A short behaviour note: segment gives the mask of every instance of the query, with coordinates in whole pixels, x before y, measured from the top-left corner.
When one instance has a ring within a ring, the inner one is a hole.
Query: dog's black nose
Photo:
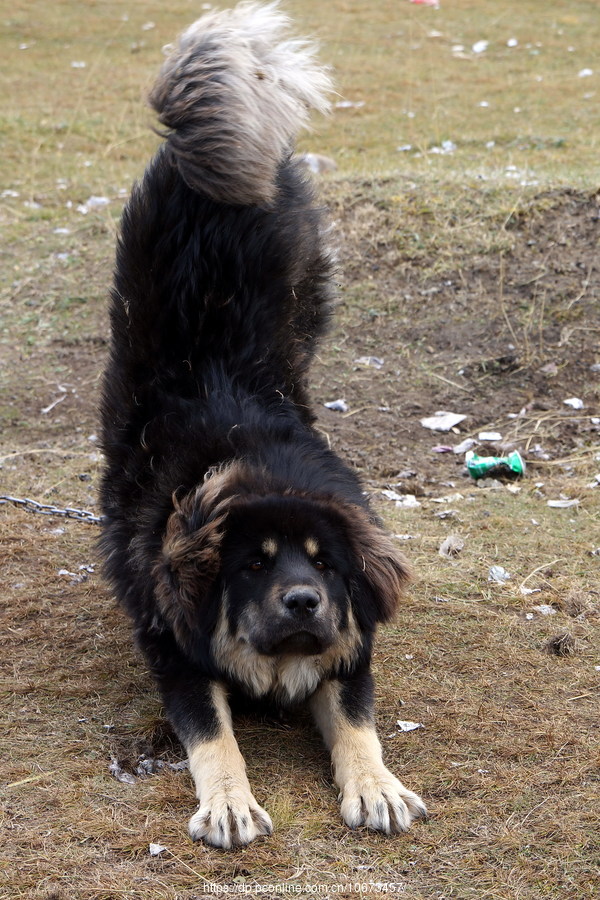
[[[315,613],[321,602],[321,599],[317,591],[308,587],[293,588],[286,593],[282,599],[284,607],[296,616],[309,616]]]

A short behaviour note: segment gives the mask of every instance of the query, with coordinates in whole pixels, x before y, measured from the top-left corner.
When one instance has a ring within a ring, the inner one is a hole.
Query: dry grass
[[[221,853],[190,844],[184,828],[194,802],[189,774],[168,767],[127,785],[110,776],[111,757],[134,770],[142,752],[167,764],[181,760],[144,667],[131,646],[128,626],[99,577],[95,527],[0,506],[2,643],[2,833],[0,897],[12,900],[194,900],[208,885],[334,886],[338,898],[356,895],[346,884],[399,884],[405,897],[528,900],[593,897],[598,884],[598,618],[598,490],[589,486],[598,468],[592,434],[583,435],[553,410],[533,409],[506,434],[526,450],[558,433],[569,453],[531,467],[519,493],[461,482],[455,518],[439,519],[433,497],[452,492],[441,474],[426,484],[420,508],[400,514],[392,506],[380,507],[393,532],[412,534],[407,549],[419,576],[396,624],[382,632],[376,655],[379,727],[388,764],[428,801],[432,817],[398,840],[346,830],[340,823],[326,755],[307,720],[272,723],[245,719],[238,730],[254,790],[275,821],[274,837],[237,852]],[[451,273],[477,298],[473,329],[498,316],[526,366],[539,365],[563,337],[575,358],[581,328],[591,337],[599,290],[587,267],[573,290],[545,257],[529,290],[496,282],[493,295],[478,287],[481,265],[502,256],[510,269],[520,227],[543,227],[563,199],[551,189],[564,184],[590,188],[597,161],[597,139],[588,126],[598,75],[578,79],[578,71],[595,63],[598,34],[596,5],[583,0],[555,9],[534,0],[501,0],[492,6],[459,0],[435,11],[405,2],[290,2],[286,5],[323,43],[322,55],[333,62],[341,96],[366,105],[338,110],[303,142],[303,148],[331,154],[341,167],[324,190],[339,230],[345,281],[340,323],[318,377],[366,386],[352,367],[351,336],[358,331],[375,352],[392,319],[412,333],[421,314],[429,335],[442,330],[447,313],[432,300],[404,301],[408,279],[428,291]],[[55,4],[15,2],[3,15],[0,62],[5,86],[1,188],[0,220],[5,228],[1,271],[0,492],[93,509],[100,462],[95,446],[97,383],[105,352],[105,294],[121,197],[155,145],[142,99],[166,42],[198,12],[190,2],[123,4],[64,1]],[[396,350],[404,378],[382,381],[382,396],[399,408],[416,389],[440,401],[481,390],[490,381],[460,382],[458,367],[482,363],[454,350],[453,369],[412,337]],[[365,415],[331,428],[332,441],[365,462],[371,488],[386,486],[368,467],[380,434],[363,435]],[[440,558],[438,546],[451,531],[463,537],[466,547],[454,561]],[[549,509],[546,500],[565,492],[581,501],[577,509]],[[513,575],[504,587],[487,582],[489,566],[501,564]],[[76,209],[93,194],[110,198],[109,206],[83,215]],[[426,727],[402,736],[395,732],[397,718],[419,721]],[[458,145],[449,155],[428,152],[445,139]],[[479,57],[468,48],[482,37],[491,43]],[[147,850],[152,841],[169,848],[154,859]],[[544,603],[557,611],[548,617],[532,609]],[[460,42],[466,59],[451,51]]]

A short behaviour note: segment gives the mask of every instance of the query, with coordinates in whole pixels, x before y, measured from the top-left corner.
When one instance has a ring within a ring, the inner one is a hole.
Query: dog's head
[[[176,504],[167,526],[160,559],[155,569],[158,604],[181,644],[192,650],[197,635],[212,632],[213,652],[228,656],[230,669],[237,665],[229,657],[319,656],[333,664],[351,665],[369,645],[376,624],[392,617],[409,574],[406,562],[364,508],[336,499],[281,492],[257,493],[251,478],[226,470],[212,475],[205,484]]]

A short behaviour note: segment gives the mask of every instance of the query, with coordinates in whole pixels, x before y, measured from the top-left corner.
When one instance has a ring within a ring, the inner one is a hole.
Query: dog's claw
[[[231,798],[226,795],[213,797],[210,805],[201,805],[189,821],[189,833],[194,841],[201,840],[212,846],[224,849],[245,846],[258,837],[271,834],[273,829],[271,818],[266,811],[259,806],[251,794],[246,798]]]
[[[404,787],[401,782],[386,769],[382,771],[361,775],[348,782],[344,787],[340,795],[342,816],[348,827],[355,828],[362,826],[388,834],[394,834],[407,831],[415,819],[428,816],[426,806],[418,795]]]

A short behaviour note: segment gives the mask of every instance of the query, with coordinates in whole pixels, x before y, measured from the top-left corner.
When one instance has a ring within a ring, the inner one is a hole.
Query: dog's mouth
[[[270,655],[294,654],[305,655],[316,655],[322,653],[326,647],[326,643],[316,635],[307,631],[298,631],[288,636],[273,646],[270,651]]]

